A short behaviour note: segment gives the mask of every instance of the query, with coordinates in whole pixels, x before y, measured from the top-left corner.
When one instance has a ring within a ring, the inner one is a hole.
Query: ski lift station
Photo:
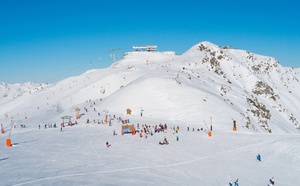
[[[175,55],[177,54],[173,51],[169,51],[159,52],[157,50],[157,46],[155,45],[146,45],[144,46],[133,46],[133,51],[131,52],[126,52],[124,55],[124,57],[128,55],[134,56],[135,55],[139,55],[140,52],[140,55],[143,55],[147,53],[155,55]]]
[[[142,51],[153,52],[157,51],[157,46],[153,45],[149,46],[133,46],[133,50],[136,51]]]

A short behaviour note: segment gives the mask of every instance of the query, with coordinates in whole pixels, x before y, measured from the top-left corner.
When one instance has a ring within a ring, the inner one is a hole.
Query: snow
[[[23,85],[14,85],[0,84],[7,96],[1,98],[0,113],[0,121],[6,132],[0,135],[0,175],[1,185],[159,185],[228,185],[230,180],[235,181],[238,177],[240,185],[268,185],[270,178],[275,177],[275,185],[300,185],[299,173],[300,161],[299,111],[299,70],[280,66],[274,58],[259,55],[237,49],[224,49],[209,42],[201,42],[182,55],[176,55],[170,52],[128,52],[122,59],[106,69],[94,69],[75,77],[70,77],[52,85],[35,85],[30,83]],[[153,126],[166,123],[168,127],[167,133],[160,132],[140,138],[139,134],[133,135],[129,134],[121,135],[122,122],[118,121],[119,117],[130,120],[130,124],[149,125]],[[71,115],[75,121],[76,107],[80,108],[81,117],[76,125],[63,127],[60,132],[61,116]],[[259,81],[264,82],[271,87],[272,91],[255,94],[253,90]],[[263,118],[264,110],[247,102],[247,98],[264,105],[271,115],[270,119]],[[12,147],[6,147],[5,142],[10,132],[11,120],[15,126],[11,132]],[[112,125],[102,124],[106,115],[111,119]],[[169,140],[170,145],[158,145],[165,137]],[[45,124],[55,124],[57,128],[44,128]],[[170,128],[179,126],[179,132],[174,134]],[[232,130],[234,119],[237,123],[237,131]],[[260,116],[255,116],[252,111],[259,109]],[[212,138],[207,133],[212,124]],[[261,155],[262,161],[258,162],[256,158],[257,154]],[[125,113],[128,108],[132,110],[131,116]],[[105,146],[106,141],[112,145],[108,148]],[[114,129],[119,135],[113,135]],[[178,134],[180,141],[175,141]],[[26,124],[25,129],[19,126]],[[88,118],[92,123],[87,123]],[[203,50],[198,49],[202,46]]]
[[[213,137],[208,137],[206,132],[200,131],[186,131],[186,127],[181,126],[179,132],[179,141],[175,141],[175,136],[171,132],[155,134],[146,138],[139,139],[139,135],[112,136],[113,129],[120,130],[120,124],[116,123],[112,126],[93,124],[81,124],[70,127],[65,127],[61,133],[59,129],[18,128],[13,131],[12,140],[15,145],[10,148],[1,145],[1,185],[125,185],[156,185],[162,183],[166,185],[226,185],[230,179],[234,180],[238,177],[241,185],[266,185],[270,177],[275,176],[277,185],[293,185],[300,182],[298,175],[299,171],[299,135],[258,134],[239,132],[213,130]],[[169,141],[169,145],[161,146],[157,142],[162,140],[165,134]],[[256,160],[257,153],[262,155],[262,163]],[[111,147],[105,148],[106,140],[110,143]],[[2,134],[1,141],[5,139]],[[177,125],[173,122],[170,126]]]

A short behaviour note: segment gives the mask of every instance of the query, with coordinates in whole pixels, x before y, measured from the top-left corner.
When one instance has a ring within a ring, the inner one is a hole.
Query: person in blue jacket
[[[259,153],[257,156],[257,160],[260,161],[261,161],[261,155]]]

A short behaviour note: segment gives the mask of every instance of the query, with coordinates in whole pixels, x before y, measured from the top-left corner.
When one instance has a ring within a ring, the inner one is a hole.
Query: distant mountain
[[[53,122],[59,122],[60,116],[64,114],[74,114],[76,106],[82,108],[84,103],[91,102],[97,102],[96,106],[90,105],[96,110],[102,110],[106,109],[112,112],[125,114],[127,108],[132,109],[132,115],[162,119],[180,121],[184,123],[190,123],[204,125],[203,120],[208,121],[212,119],[215,127],[221,130],[226,130],[232,127],[232,123],[235,119],[240,130],[261,132],[290,133],[298,132],[300,115],[298,108],[300,104],[300,70],[281,66],[277,60],[271,57],[254,54],[249,51],[218,46],[209,42],[200,42],[181,55],[177,55],[171,52],[127,52],[122,59],[105,69],[91,70],[79,76],[68,78],[53,85],[40,84],[36,85],[0,85],[2,101],[0,108],[0,114],[10,113],[15,116],[26,111],[27,115],[38,120]]]
[[[42,83],[38,84],[30,82],[22,84],[8,84],[1,82],[0,83],[0,104],[10,101],[23,95],[24,94],[30,94],[36,92],[45,88],[49,86],[50,85]]]

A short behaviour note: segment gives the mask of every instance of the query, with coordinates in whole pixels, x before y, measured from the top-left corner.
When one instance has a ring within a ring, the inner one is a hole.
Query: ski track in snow
[[[201,160],[227,153],[233,152],[239,150],[246,149],[253,146],[258,145],[256,144],[252,144],[250,145],[241,147],[229,150],[222,152],[216,153],[212,155],[205,156],[193,159],[194,160],[185,161],[177,163],[170,164],[164,165],[149,166],[137,167],[128,168],[111,170],[95,172],[85,173],[80,173],[64,175],[59,176],[49,177],[38,179],[33,180],[15,184],[12,184],[16,186],[29,184],[37,182],[41,182],[43,181],[69,177],[79,176],[94,175],[99,174],[103,174],[117,172],[121,172],[133,170],[148,169],[152,169],[168,167],[178,166],[187,164],[195,162]],[[269,143],[269,142],[259,144],[261,145]]]

